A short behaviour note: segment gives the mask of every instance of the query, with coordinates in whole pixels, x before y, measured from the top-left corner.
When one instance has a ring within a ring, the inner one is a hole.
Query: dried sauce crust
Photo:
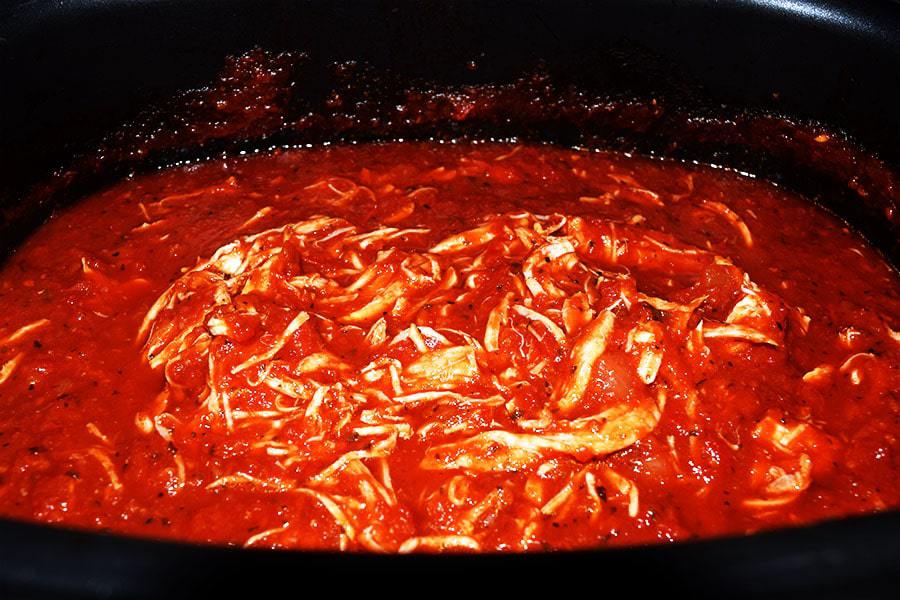
[[[19,252],[3,274],[0,301],[41,297],[10,317],[0,341],[0,430],[8,440],[1,451],[0,510],[16,516],[184,539],[261,546],[380,551],[521,551],[667,540],[739,532],[897,506],[899,287],[896,275],[837,221],[775,188],[728,174],[633,158],[540,147],[394,145],[304,151],[207,165],[126,183],[61,215]],[[24,398],[39,410],[32,422],[12,405]],[[16,274],[38,264],[41,276],[18,285]],[[88,243],[79,229],[88,218],[96,238]],[[63,301],[73,314],[48,307]],[[44,346],[64,349],[49,357]]]

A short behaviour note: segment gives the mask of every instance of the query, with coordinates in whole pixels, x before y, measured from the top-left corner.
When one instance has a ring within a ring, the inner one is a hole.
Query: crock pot
[[[900,192],[900,5],[893,1],[711,0],[651,0],[474,2],[163,0],[64,0],[53,2],[6,2],[0,9],[0,79],[4,108],[0,117],[0,251],[7,254],[56,207],[122,175],[211,156],[295,144],[425,137],[501,137],[623,149],[733,167],[794,188],[846,219],[897,265]],[[0,595],[19,597],[171,597],[231,594],[307,593],[312,589],[417,593],[586,589],[605,594],[686,592],[694,596],[839,597],[890,596],[900,589],[900,512],[886,513],[734,538],[691,541],[668,545],[520,556],[385,556],[250,550],[161,542],[0,519]],[[201,101],[218,94],[275,107],[265,118],[244,122],[233,114],[212,115]],[[442,112],[439,99],[454,94],[485,94],[492,109],[469,118]],[[397,98],[414,108],[415,119],[397,112]],[[813,143],[824,133],[834,141],[824,150]],[[345,108],[334,110],[333,97],[340,91]],[[247,61],[257,81],[245,81]]]

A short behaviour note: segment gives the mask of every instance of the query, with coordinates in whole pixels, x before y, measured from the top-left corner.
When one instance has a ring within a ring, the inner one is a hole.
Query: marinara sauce
[[[900,279],[878,254],[837,218],[776,186],[731,172],[609,153],[509,144],[394,143],[292,150],[185,166],[124,181],[56,214],[5,263],[0,277],[0,513],[8,517],[152,537],[250,546],[385,551],[528,551],[643,543],[745,533],[899,506]]]

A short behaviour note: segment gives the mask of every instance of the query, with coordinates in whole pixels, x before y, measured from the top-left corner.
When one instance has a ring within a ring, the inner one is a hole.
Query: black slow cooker
[[[60,0],[0,4],[0,253],[9,253],[55,208],[123,175],[207,157],[295,144],[419,138],[510,138],[622,149],[731,167],[792,187],[846,219],[897,265],[900,248],[900,6],[893,0],[846,1],[766,0],[444,1]],[[701,597],[896,597],[900,592],[900,512],[884,513],[741,537],[622,549],[515,556],[385,556],[249,550],[169,543],[0,520],[0,597],[196,597],[323,593],[490,593],[688,594]],[[218,95],[273,106],[258,120],[211,112],[205,100]],[[442,111],[441,99],[464,93],[488,97],[491,109],[464,120]],[[813,141],[824,131],[834,140],[825,151]]]

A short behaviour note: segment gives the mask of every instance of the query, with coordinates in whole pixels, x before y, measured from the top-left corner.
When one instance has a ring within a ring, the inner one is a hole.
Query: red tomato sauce
[[[501,144],[396,143],[294,150],[207,162],[129,179],[59,212],[16,251],[0,272],[0,512],[13,518],[158,538],[267,547],[389,551],[530,551],[645,543],[737,534],[895,508],[899,505],[900,279],[875,251],[835,217],[780,188],[733,172],[608,153]]]

